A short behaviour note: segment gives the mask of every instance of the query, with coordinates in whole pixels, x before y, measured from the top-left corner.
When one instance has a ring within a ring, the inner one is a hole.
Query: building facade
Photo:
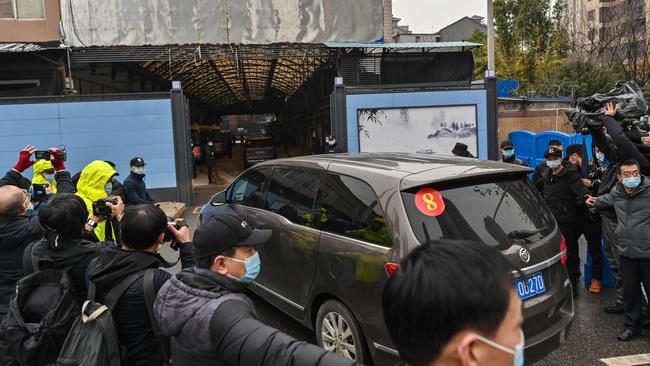
[[[643,0],[563,0],[565,8],[565,16],[566,24],[576,56],[582,58],[595,56],[603,63],[615,53],[624,54],[635,54],[639,52],[645,52],[648,40],[648,24],[647,20],[650,15],[650,2]]]

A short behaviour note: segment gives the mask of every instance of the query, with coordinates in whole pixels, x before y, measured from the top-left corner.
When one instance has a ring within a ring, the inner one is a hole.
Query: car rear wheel
[[[361,364],[365,364],[369,362],[369,358],[366,346],[359,327],[352,313],[341,303],[335,300],[329,300],[322,304],[318,312],[316,320],[316,338],[319,345],[328,351],[336,353],[348,359],[353,360]]]

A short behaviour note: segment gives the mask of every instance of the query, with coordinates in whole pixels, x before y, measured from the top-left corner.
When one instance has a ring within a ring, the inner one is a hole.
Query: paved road
[[[622,315],[611,315],[603,313],[603,308],[613,300],[613,290],[605,288],[599,296],[590,295],[581,283],[580,296],[575,303],[575,316],[571,331],[568,336],[568,342],[533,366],[577,365],[606,365],[600,360],[615,357],[642,354],[650,352],[650,336],[646,330],[643,337],[627,343],[622,343],[616,340],[616,335],[623,331],[623,320]],[[207,178],[201,178],[196,181],[200,184],[195,188],[197,206],[188,208],[185,218],[193,230],[198,224],[198,211],[195,211],[215,193],[223,189],[241,170],[241,154],[236,147],[232,159],[224,159],[217,162],[217,169],[219,177],[215,185],[203,185],[203,181],[207,182]],[[266,323],[299,339],[313,343],[315,339],[313,332],[309,330],[257,297],[253,296],[260,319]],[[622,362],[609,361],[609,365],[650,365],[650,357],[644,361],[630,362],[626,360]],[[176,254],[169,250],[165,250],[162,254],[172,260]],[[586,245],[582,242],[581,249],[581,257],[585,257]],[[199,168],[203,175],[204,168]]]

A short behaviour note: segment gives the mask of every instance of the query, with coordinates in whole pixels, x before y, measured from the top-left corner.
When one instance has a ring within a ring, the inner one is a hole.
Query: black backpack
[[[90,300],[85,301],[81,310],[81,317],[77,317],[67,337],[55,365],[64,366],[74,365],[85,366],[116,366],[125,365],[125,353],[119,342],[115,324],[111,311],[114,310],[124,292],[140,277],[144,276],[145,295],[150,315],[151,314],[154,298],[150,296],[153,292],[153,277],[154,269],[148,269],[144,272],[138,272],[130,275],[113,287],[104,298],[103,304]],[[89,293],[89,298],[94,299],[94,285],[90,284]],[[157,335],[157,323],[151,321]]]
[[[11,360],[20,364],[32,366],[49,364],[54,362],[79,311],[79,303],[71,281],[65,270],[47,269],[30,274],[17,282],[15,295],[11,299],[8,312],[0,325],[0,337],[3,343],[1,348],[5,348],[3,363]]]

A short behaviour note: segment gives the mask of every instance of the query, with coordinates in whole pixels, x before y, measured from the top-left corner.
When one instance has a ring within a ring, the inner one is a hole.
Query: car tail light
[[[385,264],[385,269],[388,276],[390,278],[392,277],[395,271],[399,269],[399,265],[398,263],[394,263],[388,262],[386,263]]]
[[[562,257],[560,261],[561,265],[564,266],[566,265],[568,254],[567,256],[566,245],[566,241],[563,235],[561,235],[560,252],[563,253]]]

